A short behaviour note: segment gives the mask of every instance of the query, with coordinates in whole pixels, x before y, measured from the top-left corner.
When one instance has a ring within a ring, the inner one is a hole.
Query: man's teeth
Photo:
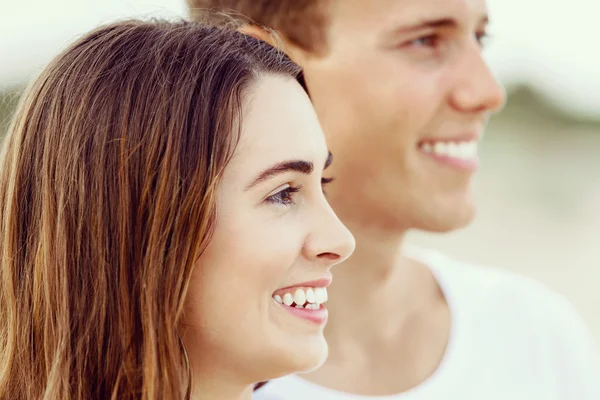
[[[288,292],[282,295],[277,294],[273,296],[276,302],[290,307],[310,309],[313,310],[319,310],[322,304],[328,300],[327,289],[323,287],[318,287],[314,288],[299,288],[292,292]]]
[[[423,152],[428,153],[432,153],[440,156],[456,158],[466,160],[471,160],[477,157],[477,141],[473,140],[472,141],[458,142],[451,142],[437,141],[433,143],[429,142],[425,142],[420,146]]]

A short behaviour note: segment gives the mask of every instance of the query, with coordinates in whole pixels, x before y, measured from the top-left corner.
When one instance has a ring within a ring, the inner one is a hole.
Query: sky
[[[509,87],[516,84],[525,83],[545,95],[551,101],[566,111],[583,116],[600,116],[600,33],[600,26],[597,22],[597,16],[600,12],[600,2],[593,0],[550,1],[546,0],[487,0],[490,13],[492,39],[485,53],[492,69],[499,79]],[[184,0],[28,0],[20,2],[13,0],[0,0],[0,87],[9,87],[20,84],[30,79],[55,55],[75,38],[102,23],[135,16],[148,17],[155,16],[176,18],[187,15]]]

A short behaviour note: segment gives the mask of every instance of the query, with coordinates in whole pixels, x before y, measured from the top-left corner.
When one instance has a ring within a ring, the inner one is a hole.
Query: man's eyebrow
[[[393,35],[407,33],[418,30],[428,28],[432,28],[455,27],[459,25],[456,20],[452,18],[434,18],[432,19],[423,19],[411,24],[407,25],[401,25],[392,30]]]
[[[401,24],[391,31],[393,35],[401,34],[423,29],[430,28],[454,28],[460,25],[459,21],[454,18],[448,17],[443,17],[437,18],[423,18],[414,23],[409,24],[407,25]],[[489,24],[489,14],[483,14],[480,19],[478,23],[480,25],[485,25]]]
[[[308,175],[312,173],[314,169],[313,163],[308,161],[302,160],[288,160],[276,164],[266,169],[259,174],[254,181],[245,188],[246,191],[257,185],[275,176],[288,172],[298,172],[303,174]]]

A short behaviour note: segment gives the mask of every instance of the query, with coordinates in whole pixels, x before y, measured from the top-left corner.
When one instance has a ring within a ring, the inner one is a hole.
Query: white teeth
[[[293,298],[295,303],[298,305],[302,306],[305,304],[306,300],[306,295],[303,289],[297,289],[295,293]]]
[[[462,147],[460,149],[458,144],[451,142],[448,145],[447,151],[449,156],[453,157],[457,157],[460,152]]]
[[[283,303],[288,306],[291,306],[293,302],[294,304],[294,299],[292,295],[290,293],[286,293],[283,297]]]
[[[470,142],[470,143],[463,145],[460,147],[460,151],[459,158],[466,159],[472,158],[476,156],[477,154],[477,144],[474,142]]]
[[[433,144],[426,142],[421,145],[421,150],[426,153],[433,153],[437,155],[465,160],[471,160],[477,157],[477,141],[471,140],[472,141],[458,142],[449,142],[437,141]]]
[[[322,304],[328,300],[328,296],[326,288],[320,287],[315,288],[297,288],[293,294],[289,292],[282,295],[278,294],[272,296],[277,303],[296,308],[304,308],[314,310],[319,310]]]
[[[315,298],[315,302],[318,303],[322,304],[323,303],[327,300],[327,296],[326,289],[324,288],[319,287],[314,289]]]
[[[448,147],[446,143],[442,142],[436,142],[433,148],[433,152],[440,155],[447,155],[448,149]]]
[[[309,303],[315,303],[315,296],[314,292],[312,288],[308,288],[306,291],[306,301]]]

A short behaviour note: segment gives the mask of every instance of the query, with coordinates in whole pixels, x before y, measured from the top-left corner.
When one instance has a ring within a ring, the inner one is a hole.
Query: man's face
[[[292,55],[303,67],[310,94],[336,161],[331,171],[336,180],[327,190],[336,212],[347,222],[357,220],[388,224],[391,229],[406,229],[415,228],[433,231],[445,231],[462,227],[472,220],[474,209],[470,191],[472,176],[477,166],[477,146],[489,113],[500,110],[505,100],[504,92],[491,74],[481,55],[481,41],[486,34],[487,12],[484,0],[397,0],[357,1],[331,0],[328,52],[322,57],[295,49]]]

